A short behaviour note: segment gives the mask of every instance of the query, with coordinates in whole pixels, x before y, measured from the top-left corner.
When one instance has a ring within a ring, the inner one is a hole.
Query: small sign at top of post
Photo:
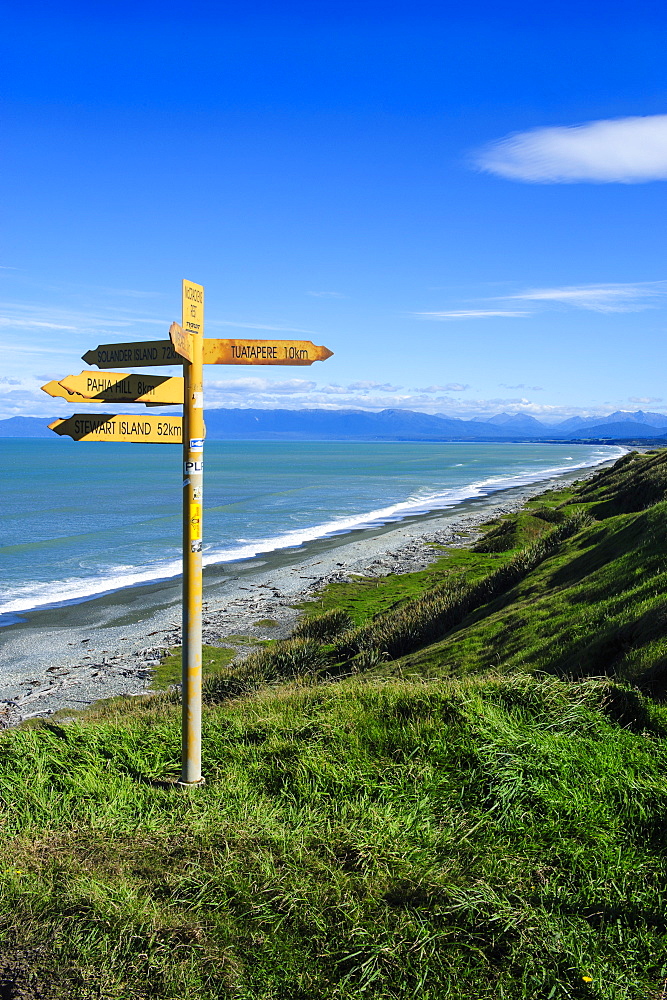
[[[204,290],[202,286],[187,280],[183,280],[182,299],[182,325],[184,329],[190,332],[203,335],[204,321]]]

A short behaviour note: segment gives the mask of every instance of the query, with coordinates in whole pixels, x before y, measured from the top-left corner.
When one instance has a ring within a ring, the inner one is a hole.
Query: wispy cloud
[[[531,314],[527,311],[480,309],[466,309],[464,310],[430,311],[413,312],[412,315],[428,319],[441,320],[474,319],[481,318],[504,317],[524,317]]]
[[[151,299],[159,299],[164,297],[162,293],[144,290],[132,289],[123,288],[123,289],[100,285],[74,284],[65,283],[62,287],[66,290],[68,289],[81,290],[94,294],[101,293],[106,296],[126,298]]]
[[[533,386],[527,385],[523,383],[510,385],[510,384],[501,383],[500,387],[511,390],[543,391],[543,387],[539,386]]]
[[[208,381],[206,386],[207,401],[211,392],[215,395],[226,394],[238,395],[262,393],[266,392],[282,394],[287,393],[292,394],[311,393],[318,385],[313,381],[298,379],[275,380],[259,377],[243,377],[235,379]]]
[[[347,389],[351,391],[368,391],[372,390],[384,392],[396,392],[401,390],[402,386],[389,383],[381,383],[373,381],[355,381],[357,382],[350,383]]]
[[[23,319],[12,319],[5,317],[0,317],[0,327],[28,329],[44,329],[53,330],[76,331],[77,327],[73,326],[42,321]]]
[[[432,385],[421,388],[417,388],[413,391],[420,393],[425,393],[427,394],[445,392],[461,392],[470,388],[469,384],[456,383],[454,382],[441,385]]]
[[[38,345],[34,347],[19,343],[10,343],[0,341],[0,350],[9,355],[19,354],[36,355],[50,354],[70,358],[72,357],[72,352],[71,345],[65,344],[61,347],[54,348]]]
[[[603,313],[639,311],[653,307],[655,300],[667,294],[667,281],[650,282],[582,285],[551,288],[531,289],[505,297],[511,299],[535,302],[554,302]]]
[[[664,399],[661,397],[640,397],[634,396],[628,398],[628,402],[636,404],[652,404],[661,403]]]
[[[618,183],[639,183],[667,178],[667,114],[600,120],[569,126],[545,127],[512,134],[485,146],[473,156],[477,169],[513,180],[535,183],[573,183],[577,182]]]
[[[69,332],[87,334],[102,332],[106,329],[130,327],[135,324],[158,324],[168,330],[168,323],[163,319],[138,315],[134,311],[106,308],[87,311],[60,307],[29,304],[18,302],[1,302],[0,307],[0,326],[20,329],[49,330],[64,330]]]
[[[233,327],[242,329],[265,330],[279,332],[287,332],[308,334],[310,336],[320,336],[316,331],[279,325],[272,325],[249,322],[241,322],[226,320],[209,320],[206,324],[210,327],[222,326],[225,327]]]

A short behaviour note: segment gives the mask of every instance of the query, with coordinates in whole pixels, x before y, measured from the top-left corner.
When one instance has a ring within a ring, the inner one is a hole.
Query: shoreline
[[[519,510],[531,497],[589,478],[616,460],[461,502],[454,507],[408,516],[400,520],[310,541],[291,549],[280,549],[261,557],[211,566],[205,569],[204,644],[222,646],[231,635],[259,640],[287,637],[301,614],[295,605],[314,598],[329,583],[342,581],[354,575],[377,576],[414,572],[425,568],[440,556],[433,544],[459,547],[473,544],[480,534],[478,527],[495,517]],[[31,613],[31,620],[3,628],[5,666],[0,666],[0,729],[34,717],[47,717],[62,709],[83,709],[106,697],[149,694],[153,670],[167,650],[181,644],[180,578],[141,587],[128,588],[81,603]],[[262,624],[268,620],[277,623],[273,627]]]
[[[441,482],[436,492],[430,495],[385,499],[382,506],[374,508],[375,498],[371,495],[365,497],[362,512],[344,511],[345,504],[329,517],[322,511],[323,520],[311,524],[308,511],[300,510],[305,519],[303,524],[290,526],[288,521],[270,522],[268,535],[264,537],[238,538],[228,537],[223,526],[221,538],[214,540],[216,533],[208,540],[204,553],[204,572],[215,571],[215,567],[252,560],[272,559],[276,551],[299,549],[310,543],[365,529],[375,529],[416,516],[433,514],[440,510],[450,510],[470,501],[504,493],[511,489],[594,468],[625,453],[625,448],[605,448],[606,455],[598,450],[572,466],[575,456],[571,456],[541,470],[497,471],[487,478],[477,475],[472,467],[468,470],[471,477],[445,487]],[[118,566],[110,565],[97,574],[77,576],[76,561],[64,574],[64,579],[47,581],[48,572],[32,583],[18,579],[14,590],[3,587],[0,615],[0,646],[5,628],[30,622],[44,611],[45,617],[70,606],[113,599],[115,593],[125,593],[130,601],[133,590],[167,587],[181,577],[180,543],[174,533],[161,560],[149,559],[145,564],[130,551],[117,557]],[[40,546],[47,542],[40,527],[36,551],[25,555],[39,558]],[[50,572],[61,572],[46,557]],[[235,526],[241,534],[247,533],[247,524]],[[85,561],[92,553],[84,548],[80,556]],[[254,511],[257,526],[263,523],[260,513]],[[142,537],[133,541],[140,545],[146,540]],[[169,518],[176,520],[170,509]]]

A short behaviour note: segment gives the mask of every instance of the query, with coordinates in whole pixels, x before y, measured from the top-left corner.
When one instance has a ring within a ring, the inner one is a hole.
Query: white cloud
[[[554,302],[603,313],[640,311],[652,307],[654,299],[667,294],[667,281],[583,285],[552,288],[530,289],[506,298],[535,302]]]
[[[530,313],[523,311],[493,310],[485,309],[469,309],[462,310],[415,312],[411,315],[438,320],[486,318],[495,317],[524,317],[530,315]]]
[[[163,297],[162,293],[143,290],[129,289],[120,289],[104,286],[83,286],[79,286],[80,287],[86,288],[93,292],[101,292],[107,295],[134,298],[153,298],[155,299]]]
[[[286,326],[262,324],[258,323],[229,321],[227,320],[211,320],[207,321],[207,326],[216,326],[233,327],[243,329],[264,330],[282,332],[303,333],[312,336],[320,336],[314,331]]]
[[[25,346],[19,343],[0,342],[0,351],[10,354],[38,355],[49,354],[71,359],[72,355],[72,348],[66,344],[59,348],[53,348],[38,346],[33,347]]]
[[[27,329],[46,329],[55,330],[76,331],[78,327],[49,322],[26,319],[2,317],[0,317],[0,327],[18,328]]]
[[[501,383],[500,387],[508,389],[520,389],[532,391],[543,391],[543,387],[539,386],[530,386],[522,383],[510,385],[510,384]]]
[[[275,380],[259,377],[243,377],[235,379],[206,381],[206,392],[207,398],[211,390],[217,394],[226,393],[235,395],[240,394],[269,392],[274,393],[309,393],[318,386],[314,381],[298,379]]]
[[[416,392],[421,393],[428,393],[426,394],[441,392],[461,392],[470,388],[471,385],[459,383],[450,383],[443,385],[433,385],[415,389]]]
[[[474,162],[480,170],[514,180],[536,183],[614,182],[638,183],[667,178],[667,114],[600,120],[572,126],[545,127],[509,135],[482,148],[474,157]]]
[[[391,385],[390,383],[381,383],[373,381],[357,381],[350,384],[347,388],[348,390],[357,391],[363,391],[374,390],[384,392],[394,392],[398,391],[403,387]]]
[[[661,397],[638,397],[635,396],[627,398],[630,403],[641,404],[650,404],[661,403],[664,399]]]
[[[350,386],[330,384],[324,385],[305,379],[272,380],[268,378],[253,376],[207,382],[205,404],[207,408],[226,407],[234,408],[287,409],[317,408],[326,410],[357,409],[374,412],[387,408],[404,409],[466,419],[476,417],[487,418],[501,412],[530,414],[546,421],[557,421],[569,416],[604,416],[616,410],[627,408],[627,401],[611,401],[594,409],[533,402],[525,397],[517,396],[475,399],[448,396],[429,391],[438,387],[402,392],[388,392],[381,387],[376,389],[354,389]],[[46,419],[73,412],[71,404],[49,397],[39,389],[42,380],[32,377],[20,379],[20,383],[4,375],[0,385],[0,419],[16,415],[42,416]],[[661,403],[657,397],[632,397],[629,402],[641,405]],[[76,406],[83,411],[100,412],[96,407]],[[442,386],[445,393],[453,391]],[[657,409],[664,410],[664,404]]]

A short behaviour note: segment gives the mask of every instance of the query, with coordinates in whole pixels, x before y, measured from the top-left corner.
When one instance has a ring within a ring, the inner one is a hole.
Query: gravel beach
[[[313,598],[329,582],[345,580],[353,574],[380,576],[421,570],[440,555],[431,545],[462,546],[472,544],[479,535],[479,526],[494,517],[517,510],[536,494],[593,476],[602,465],[464,502],[454,507],[306,543],[297,548],[274,551],[264,557],[209,567],[205,572],[204,643],[223,646],[230,635],[259,639],[287,637],[299,616],[294,604]],[[0,729],[32,717],[47,716],[63,708],[82,709],[98,700],[119,695],[133,696],[150,692],[153,669],[167,649],[181,643],[179,579],[139,587],[129,588],[82,603],[28,613],[23,620],[0,630]]]

